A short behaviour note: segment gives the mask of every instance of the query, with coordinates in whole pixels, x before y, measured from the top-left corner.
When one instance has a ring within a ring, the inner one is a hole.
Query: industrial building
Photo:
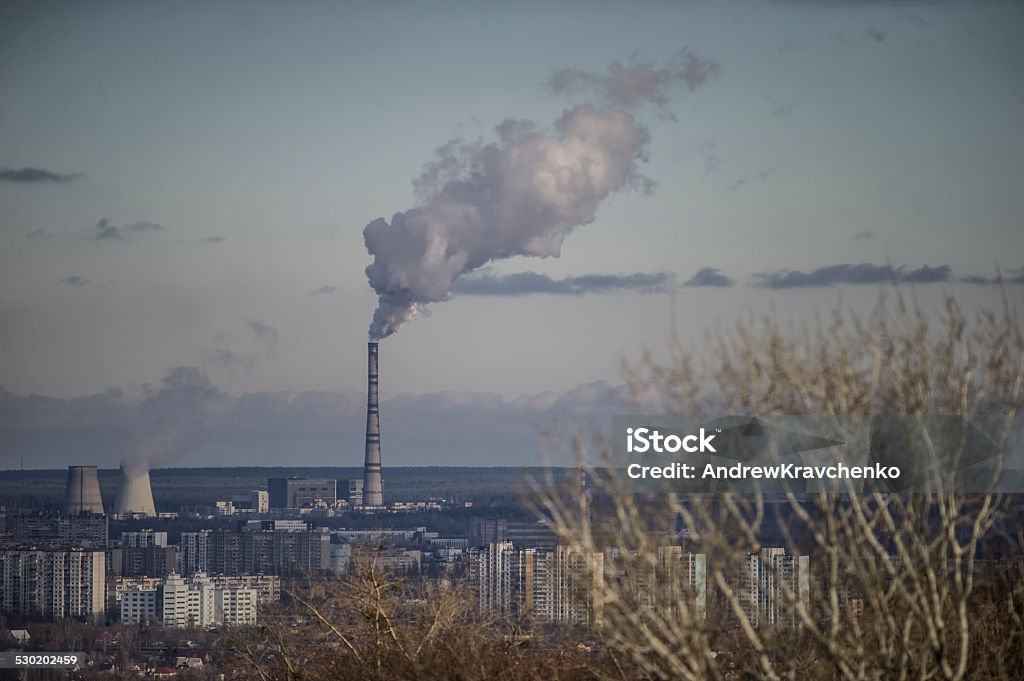
[[[26,547],[0,549],[0,611],[10,615],[44,616],[52,619],[75,618],[97,624],[102,623],[104,614],[105,560],[103,550],[93,549],[42,548]]]
[[[268,478],[268,501],[270,509],[292,509],[311,508],[319,506],[334,507],[337,502],[337,480],[331,479],[285,478]]]

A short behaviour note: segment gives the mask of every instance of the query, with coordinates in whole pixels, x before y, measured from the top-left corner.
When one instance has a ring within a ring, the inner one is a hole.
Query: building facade
[[[53,619],[80,619],[97,624],[103,622],[105,587],[105,558],[103,550],[56,548],[52,549],[24,548],[0,549],[0,609],[3,613],[47,617]]]

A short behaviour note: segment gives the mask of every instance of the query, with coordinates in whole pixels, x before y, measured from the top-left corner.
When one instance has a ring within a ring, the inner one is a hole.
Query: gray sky
[[[1024,7],[1012,2],[807,2],[476,2],[472,3],[8,2],[0,6],[0,285],[0,384],[11,397],[39,394],[68,399],[122,389],[122,400],[140,399],[177,366],[196,366],[225,394],[363,390],[367,328],[378,301],[364,270],[373,261],[362,236],[367,223],[418,207],[435,217],[438,192],[413,187],[445,143],[458,137],[475,150],[454,164],[465,174],[490,143],[502,159],[518,158],[516,141],[502,141],[494,129],[508,119],[533,120],[539,145],[558,139],[557,155],[576,152],[552,127],[565,113],[585,105],[630,116],[628,130],[645,130],[646,140],[616,157],[624,174],[589,193],[585,214],[540,224],[563,235],[559,258],[510,257],[454,280],[443,297],[381,344],[383,393],[490,392],[511,403],[520,394],[562,393],[598,379],[618,383],[618,359],[664,343],[673,306],[688,335],[766,305],[795,318],[843,297],[855,303],[875,297],[873,284],[896,276],[926,291],[955,288],[969,304],[994,300],[995,287],[959,281],[1024,266],[1024,133],[1024,46],[1019,39]],[[526,194],[508,224],[521,225],[532,195]]]

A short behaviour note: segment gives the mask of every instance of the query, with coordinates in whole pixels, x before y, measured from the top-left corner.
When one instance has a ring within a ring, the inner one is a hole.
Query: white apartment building
[[[123,625],[155,624],[159,622],[159,614],[158,599],[160,592],[155,588],[147,588],[143,586],[133,586],[120,594],[120,620]]]
[[[765,625],[794,626],[799,622],[795,607],[798,602],[808,607],[810,594],[810,580],[809,557],[786,555],[784,547],[762,548],[760,553],[748,555],[737,571],[736,583],[746,615],[753,627]]]
[[[559,546],[555,550],[533,549],[516,549],[512,542],[502,540],[470,551],[470,574],[478,599],[480,612],[517,613],[544,621],[583,623],[597,623],[600,619],[600,608],[594,596],[603,578],[604,556],[599,553],[591,554],[582,552],[578,547]]]
[[[105,557],[104,550],[13,548],[0,550],[0,611],[12,614],[48,616],[53,619],[78,618],[95,623],[103,623],[105,584]]]
[[[226,586],[203,574],[198,574],[187,580],[176,573],[164,578],[157,588],[137,586],[125,591],[121,597],[120,610],[122,624],[134,625],[150,622],[160,622],[163,626],[176,628],[207,627],[226,625],[237,626],[257,623],[258,589],[250,586]]]

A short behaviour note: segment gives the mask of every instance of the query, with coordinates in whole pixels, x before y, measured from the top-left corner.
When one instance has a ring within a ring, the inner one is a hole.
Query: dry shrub
[[[978,493],[958,493],[943,479],[923,491],[888,493],[869,487],[817,494],[680,495],[635,493],[614,473],[607,447],[603,466],[590,470],[593,500],[571,489],[542,489],[536,503],[552,521],[562,541],[605,556],[602,579],[594,579],[593,606],[601,612],[601,636],[618,658],[620,678],[694,679],[1024,679],[1024,597],[1019,534],[1002,544],[1016,553],[1005,561],[978,561],[979,547],[1021,518],[1017,498],[997,495],[990,484]],[[919,419],[918,455],[935,457],[924,416],[999,416],[992,437],[998,474],[1012,421],[1021,405],[1024,356],[1021,326],[1004,292],[998,309],[983,309],[969,320],[951,295],[939,314],[928,314],[915,298],[898,291],[882,295],[870,315],[860,316],[837,308],[828,320],[800,330],[787,329],[772,317],[745,319],[729,332],[709,338],[712,350],[702,363],[675,339],[667,363],[649,356],[627,369],[637,396],[649,404],[653,395],[661,399],[656,412],[703,417],[742,413],[771,417],[791,415],[880,415]],[[706,557],[706,603],[701,603],[692,576],[664,548],[673,545]],[[765,556],[757,578],[742,568],[769,546],[784,547],[789,555],[809,555],[806,585],[793,578],[794,562]],[[582,460],[594,460],[594,440],[579,438],[575,443]]]
[[[595,677],[571,645],[558,645],[552,640],[524,636],[509,622],[479,618],[476,611],[476,599],[460,582],[408,580],[380,570],[375,550],[354,555],[352,573],[341,580],[315,582],[309,589],[287,589],[288,605],[262,616],[258,631],[234,631],[222,642],[231,668],[228,677],[286,680],[448,679],[461,681],[510,680],[552,680],[579,681]]]

